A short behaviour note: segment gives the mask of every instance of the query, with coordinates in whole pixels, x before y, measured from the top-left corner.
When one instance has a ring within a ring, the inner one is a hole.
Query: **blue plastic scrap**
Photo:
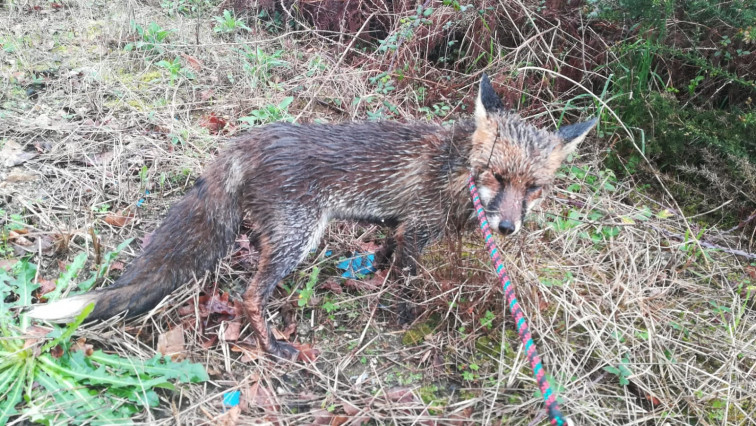
[[[375,255],[371,253],[370,254],[362,253],[355,253],[353,257],[344,260],[338,263],[335,267],[346,271],[340,276],[347,279],[354,279],[374,272],[377,270],[373,265]]]
[[[240,399],[240,391],[238,390],[227,392],[223,394],[223,406],[227,408],[235,407],[235,406],[239,405]]]

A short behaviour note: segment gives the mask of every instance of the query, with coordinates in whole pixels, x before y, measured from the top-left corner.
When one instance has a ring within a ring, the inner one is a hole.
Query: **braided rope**
[[[471,173],[468,179],[469,188],[485,242],[485,246],[489,253],[498,276],[502,284],[505,297],[507,301],[510,311],[514,317],[519,337],[525,348],[526,354],[544,399],[549,420],[552,425],[563,426],[573,423],[562,414],[557,401],[551,389],[529,329],[524,313],[518,302],[512,285],[495,244],[472,174]]]

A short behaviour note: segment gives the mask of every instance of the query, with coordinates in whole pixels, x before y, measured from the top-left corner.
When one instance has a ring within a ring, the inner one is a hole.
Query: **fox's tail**
[[[142,255],[135,260],[112,286],[104,289],[46,304],[33,306],[27,315],[33,318],[55,322],[70,322],[90,303],[95,302],[95,308],[87,319],[105,319],[126,311],[129,318],[150,310],[174,290],[187,282],[196,274],[211,269],[226,254],[236,237],[242,220],[241,195],[242,178],[239,165],[233,158],[217,159],[197,181],[188,194],[170,210],[160,226],[155,230],[148,245]]]

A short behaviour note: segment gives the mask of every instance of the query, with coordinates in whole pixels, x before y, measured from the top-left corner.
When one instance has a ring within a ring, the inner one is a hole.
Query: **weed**
[[[251,111],[249,115],[238,120],[244,123],[244,127],[251,127],[277,121],[282,121],[293,122],[293,117],[288,112],[288,106],[293,102],[294,98],[292,97],[285,97],[278,105],[270,104],[260,109]]]
[[[14,252],[13,248],[9,243],[11,231],[16,231],[24,228],[25,226],[23,216],[19,214],[12,214],[8,215],[4,209],[0,209],[0,223],[3,225],[0,228],[0,258],[10,257]]]
[[[320,270],[317,266],[313,266],[312,270],[310,273],[308,280],[303,289],[299,290],[298,306],[302,307],[309,306],[310,299],[314,293],[315,287],[317,283],[318,277]]]
[[[174,388],[170,381],[195,382],[207,380],[207,375],[201,365],[187,362],[176,363],[160,355],[146,361],[107,354],[99,350],[93,352],[80,342],[74,346],[69,340],[94,307],[89,306],[67,327],[56,327],[44,337],[31,337],[23,332],[29,326],[29,319],[12,315],[12,310],[30,305],[35,292],[40,286],[34,282],[37,267],[25,260],[17,263],[10,274],[0,268],[0,378],[0,394],[5,395],[0,405],[0,424],[19,414],[27,416],[34,422],[56,424],[61,421],[59,410],[65,412],[70,421],[77,423],[122,423],[139,411],[140,407],[153,407],[159,404],[156,388]],[[54,290],[43,296],[50,301],[58,299],[64,291],[76,286],[73,281],[86,263],[86,253],[79,254],[56,281]],[[102,275],[123,245],[106,256],[106,261],[91,278],[78,286],[83,291]]]
[[[482,318],[480,318],[480,322],[482,326],[490,330],[491,329],[493,324],[493,320],[495,319],[495,314],[489,310],[486,310],[486,312]]]
[[[177,57],[172,61],[162,60],[156,63],[157,66],[165,69],[169,72],[170,80],[170,85],[173,86],[174,85],[174,81],[180,77],[183,77],[189,80],[193,80],[195,76],[191,69],[182,66],[181,58]]]
[[[190,17],[195,17],[200,16],[203,11],[209,10],[217,6],[217,2],[210,0],[162,0],[160,4],[162,9],[166,11],[169,16],[182,15]]]
[[[244,30],[250,33],[251,29],[241,20],[236,18],[235,14],[227,9],[223,11],[222,16],[215,16],[216,25],[214,26],[213,31],[219,34],[232,34],[240,30]]]
[[[167,40],[168,36],[174,31],[160,27],[157,23],[152,22],[145,28],[138,24],[132,21],[132,30],[136,31],[141,40],[137,41],[134,43],[128,43],[124,48],[124,50],[129,51],[136,49],[152,53],[163,53],[163,45]]]
[[[289,68],[289,63],[281,58],[284,52],[283,50],[277,50],[270,54],[258,46],[254,48],[245,45],[243,49],[238,51],[243,55],[243,62],[242,66],[245,72],[251,77],[250,86],[256,89],[261,82],[267,84],[271,81],[272,75],[272,70],[276,68]]]
[[[604,369],[605,371],[618,377],[619,383],[622,386],[627,386],[629,383],[629,378],[632,374],[632,372],[629,368],[630,362],[626,356],[621,359],[619,364],[616,366],[605,366]]]

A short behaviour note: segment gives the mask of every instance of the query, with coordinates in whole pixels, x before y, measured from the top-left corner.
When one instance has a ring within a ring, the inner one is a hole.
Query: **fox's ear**
[[[590,131],[594,128],[598,121],[597,116],[587,121],[566,126],[561,127],[557,132],[557,136],[562,140],[561,154],[565,157],[576,150],[577,146],[582,142]]]
[[[475,115],[477,126],[485,125],[488,115],[501,111],[505,109],[504,105],[499,97],[494,90],[488,77],[487,74],[483,73],[479,86],[479,90],[476,102]]]

